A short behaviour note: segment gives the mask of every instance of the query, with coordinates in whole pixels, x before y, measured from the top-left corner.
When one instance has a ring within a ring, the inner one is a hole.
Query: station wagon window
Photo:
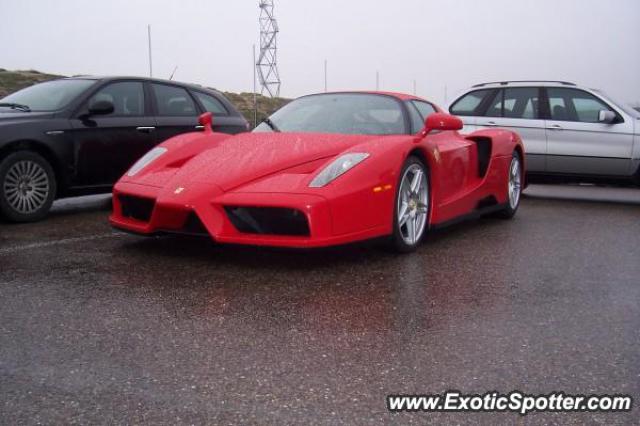
[[[569,119],[567,112],[567,107],[564,98],[556,96],[552,97],[549,97],[549,105],[550,109],[551,119],[565,121]]]
[[[217,99],[213,96],[200,92],[193,92],[207,112],[211,112],[215,115],[228,115],[228,112],[222,103]]]
[[[492,117],[497,117],[521,119],[536,119],[540,116],[538,115],[539,101],[539,89],[534,87],[519,87],[515,88],[501,89],[493,103],[487,111],[485,116]]]
[[[502,117],[502,111],[503,97],[504,93],[501,89],[497,94],[495,98],[492,102],[487,110],[483,115],[487,117]]]
[[[504,90],[503,111],[503,116],[506,118],[533,119],[538,119],[539,93],[539,89],[532,87],[522,87],[520,88],[509,88]]]
[[[599,112],[602,110],[615,112],[603,102],[593,95],[587,92],[580,90],[561,88],[547,88],[551,117],[552,120],[565,121],[573,121],[591,123],[595,123],[599,122]]]
[[[114,104],[114,111],[106,116],[117,116],[121,117],[132,116],[140,116],[144,115],[144,94],[143,83],[139,82],[116,82],[107,85],[101,89],[89,99],[88,106],[90,108],[96,103],[100,101],[108,101]]]
[[[481,107],[483,100],[494,90],[490,89],[483,89],[471,92],[458,100],[451,106],[450,111],[453,114],[463,116],[476,116],[480,115],[479,107]]]
[[[185,88],[160,84],[152,84],[153,92],[154,92],[157,104],[158,116],[193,116],[197,115],[197,109],[193,100]]]

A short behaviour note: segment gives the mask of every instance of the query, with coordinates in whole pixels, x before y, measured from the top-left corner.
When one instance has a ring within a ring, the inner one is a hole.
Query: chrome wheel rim
[[[405,172],[401,180],[397,206],[397,224],[401,237],[406,244],[412,246],[418,243],[426,227],[428,210],[429,196],[429,191],[427,177],[422,167],[417,164],[412,164]]]
[[[44,206],[48,198],[50,189],[49,179],[47,174],[43,167],[34,161],[24,160],[17,162],[11,166],[5,176],[3,184],[4,197],[10,206],[17,212],[21,214],[31,214],[36,212]]]
[[[515,209],[518,205],[520,199],[521,191],[521,172],[519,160],[516,156],[512,160],[509,171],[509,189],[508,187],[509,195],[509,201],[511,209]]]

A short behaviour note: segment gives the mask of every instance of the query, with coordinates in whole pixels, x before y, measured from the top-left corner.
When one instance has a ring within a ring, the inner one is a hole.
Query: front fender
[[[216,146],[223,141],[234,136],[228,134],[211,132],[207,133],[196,133],[194,132],[180,135],[173,137],[158,145],[158,147],[162,147],[167,149],[166,153],[161,156],[144,168],[134,176],[125,175],[121,177],[120,182],[134,182],[139,184],[162,187],[167,179],[178,171],[182,166],[195,157],[203,152]]]

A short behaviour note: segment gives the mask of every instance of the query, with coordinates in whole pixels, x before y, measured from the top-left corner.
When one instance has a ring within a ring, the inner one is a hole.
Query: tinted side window
[[[429,115],[436,112],[435,108],[430,104],[426,102],[417,101],[413,101],[414,104],[420,113],[424,121],[428,115]]]
[[[552,120],[563,120],[561,121],[569,120],[569,115],[567,112],[567,106],[563,97],[560,97],[556,94],[554,94],[554,97],[549,97],[550,112]]]
[[[479,115],[479,108],[482,104],[485,97],[491,93],[492,89],[483,89],[471,92],[461,98],[451,106],[450,111],[452,114],[464,116],[475,116]]]
[[[90,98],[88,104],[90,109],[96,102],[103,101],[108,101],[113,103],[114,107],[114,112],[106,116],[140,116],[144,115],[144,94],[143,83],[139,82],[115,82],[107,85]]]
[[[539,89],[531,87],[520,87],[514,88],[501,89],[496,97],[493,101],[484,115],[488,117],[498,117],[524,119],[537,119],[539,109]]]
[[[489,117],[502,117],[502,109],[504,97],[504,90],[499,90],[499,91],[487,110],[483,115]]]
[[[519,88],[512,88],[506,89],[504,93],[503,110],[503,116],[506,118],[513,118],[536,119],[540,116],[538,115],[539,97],[539,89],[531,87],[523,87]]]
[[[197,109],[194,102],[188,93],[184,88],[173,86],[158,84],[152,84],[153,91],[157,102],[158,115],[163,116],[193,116],[197,115]]]
[[[217,99],[213,96],[200,92],[195,91],[197,92],[193,92],[200,102],[206,111],[214,113],[216,115],[228,115],[228,112],[222,103]]]
[[[591,123],[595,123],[599,122],[599,112],[602,110],[615,112],[599,99],[589,93],[580,90],[560,88],[548,88],[547,91],[549,99],[551,118],[552,120],[567,121],[574,121]]]

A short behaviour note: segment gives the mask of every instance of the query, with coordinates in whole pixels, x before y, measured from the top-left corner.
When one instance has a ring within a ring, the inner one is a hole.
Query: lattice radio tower
[[[260,29],[260,51],[256,66],[262,94],[266,91],[271,97],[279,97],[281,82],[277,66],[277,34],[279,31],[277,23],[273,13],[274,7],[274,0],[259,0],[259,6],[261,10],[259,19]]]

